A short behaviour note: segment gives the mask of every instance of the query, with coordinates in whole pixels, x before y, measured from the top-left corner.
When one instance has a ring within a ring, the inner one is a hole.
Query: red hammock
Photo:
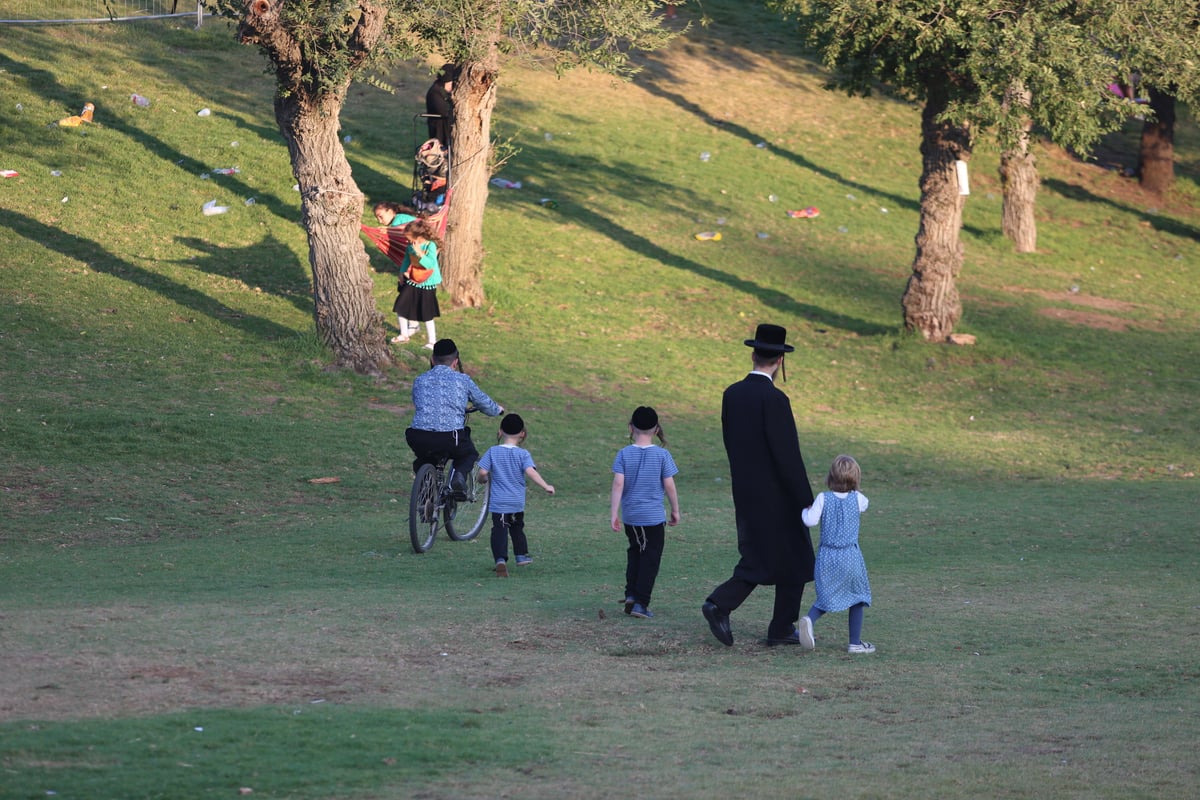
[[[360,227],[361,232],[377,245],[382,252],[386,255],[399,267],[403,267],[407,248],[409,241],[404,235],[401,228],[387,226],[381,227],[374,227],[363,224]]]
[[[409,241],[403,232],[403,227],[394,227],[388,226],[376,227],[360,224],[360,231],[378,246],[380,250],[399,267],[403,268],[406,251]],[[444,236],[446,227],[450,196],[451,191],[447,191],[442,207],[434,214],[425,218],[436,230],[439,237]]]

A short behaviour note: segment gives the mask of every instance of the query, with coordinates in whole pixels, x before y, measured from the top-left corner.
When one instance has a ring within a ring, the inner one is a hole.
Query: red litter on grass
[[[789,217],[794,218],[814,218],[819,216],[819,210],[815,207],[808,207],[800,210],[790,210],[786,212]]]
[[[0,177],[7,178],[11,178],[16,177],[19,175],[18,171],[5,169],[6,170],[0,170]]]

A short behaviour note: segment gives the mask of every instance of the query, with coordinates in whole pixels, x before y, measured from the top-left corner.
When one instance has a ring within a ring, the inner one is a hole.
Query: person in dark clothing
[[[774,377],[782,366],[785,354],[795,349],[786,343],[786,330],[778,325],[759,324],[754,339],[744,341],[752,350],[753,369],[745,379],[728,387],[722,397],[722,434],[730,466],[739,556],[731,578],[711,591],[701,610],[714,636],[728,647],[734,642],[728,618],[759,585],[775,585],[774,612],[767,630],[767,646],[801,644],[795,624],[799,618],[804,584],[813,579],[815,558],[811,537],[801,512],[815,501],[800,450],[795,423],[787,395],[774,386]]]
[[[460,66],[448,63],[441,67],[435,80],[426,95],[426,111],[429,139],[436,139],[445,147],[449,148],[453,108],[452,97],[453,85],[460,73]]]

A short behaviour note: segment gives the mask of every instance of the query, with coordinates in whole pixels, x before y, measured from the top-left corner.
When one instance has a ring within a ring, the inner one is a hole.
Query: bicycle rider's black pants
[[[405,433],[407,442],[415,456],[414,471],[423,463],[434,463],[440,455],[445,455],[452,459],[454,470],[463,475],[468,474],[473,467],[479,455],[471,440],[469,427],[458,431],[448,432],[427,431],[408,427]]]

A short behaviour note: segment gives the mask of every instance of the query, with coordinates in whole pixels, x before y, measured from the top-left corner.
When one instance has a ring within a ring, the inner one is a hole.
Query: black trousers
[[[800,615],[804,582],[776,582],[773,615],[768,627],[767,637],[781,639],[790,636]],[[740,606],[759,584],[735,576],[712,591],[707,599],[724,612],[730,613]]]
[[[514,555],[520,556],[528,555],[528,545],[525,533],[524,512],[512,512],[506,513],[492,512],[491,548],[494,560],[508,560],[508,541],[511,536],[513,547]]]
[[[649,605],[660,566],[665,544],[665,523],[648,526],[625,524],[624,529],[628,539],[625,596],[634,598],[635,602],[645,606]]]
[[[473,467],[479,455],[471,439],[469,426],[458,431],[442,432],[421,430],[409,427],[405,433],[407,443],[415,455],[414,472],[422,463],[433,463],[443,454],[452,460],[454,471],[464,475],[468,474]]]

